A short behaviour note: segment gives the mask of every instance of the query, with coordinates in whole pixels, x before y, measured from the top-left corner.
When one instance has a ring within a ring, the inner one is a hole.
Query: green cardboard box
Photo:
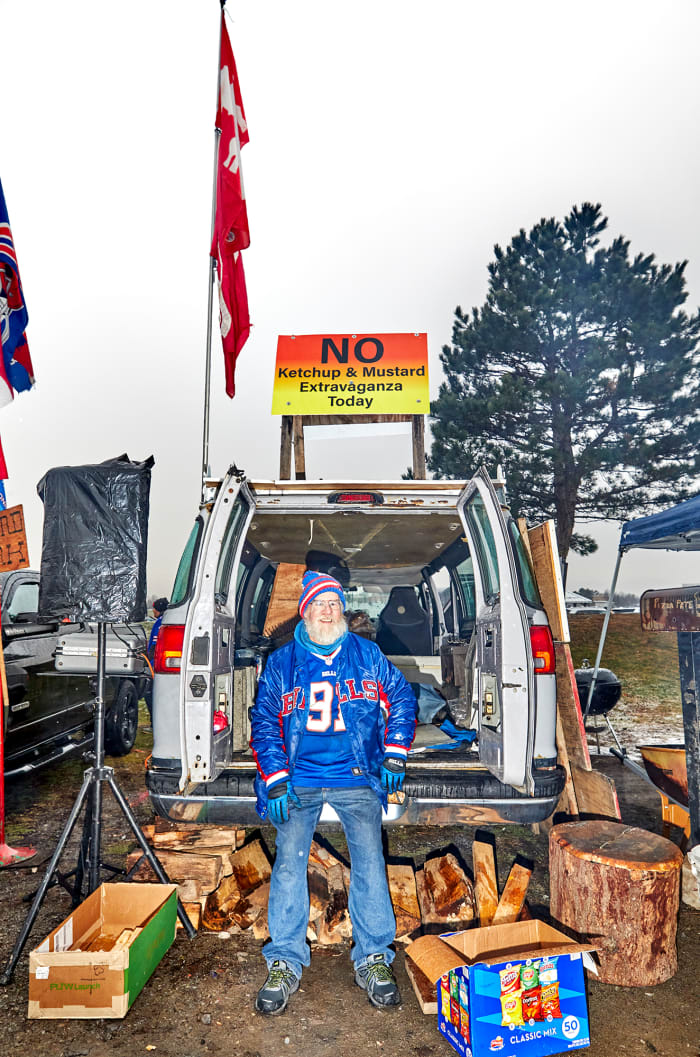
[[[103,884],[79,906],[29,955],[29,1019],[123,1018],[174,940],[177,909],[176,885],[111,883]],[[113,937],[103,943],[110,949],[86,949],[95,943],[95,937]]]

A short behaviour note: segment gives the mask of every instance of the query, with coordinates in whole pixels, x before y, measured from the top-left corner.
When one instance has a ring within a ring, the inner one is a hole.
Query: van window
[[[466,513],[474,536],[478,563],[483,577],[484,591],[485,598],[489,601],[493,600],[499,595],[500,587],[496,545],[489,519],[483,500],[477,491],[468,502],[466,508]]]
[[[8,611],[9,620],[14,621],[19,613],[38,613],[39,587],[38,583],[24,583],[18,585],[12,595]]]
[[[453,604],[452,583],[449,571],[446,566],[442,566],[432,575],[432,584],[435,591],[440,602],[446,631],[451,634],[455,634],[459,631],[456,625]]]
[[[537,608],[541,607],[541,600],[532,569],[527,549],[515,519],[508,517],[508,528],[511,539],[514,545],[514,551],[516,556],[521,593],[524,601]]]
[[[474,625],[476,617],[476,608],[475,583],[473,561],[471,554],[468,554],[466,558],[457,565],[455,570],[461,590],[463,610],[463,619],[466,624]]]
[[[235,556],[242,529],[245,523],[248,511],[248,505],[239,494],[230,513],[220,551],[215,580],[215,595],[216,601],[222,604],[227,601]]]
[[[171,594],[170,607],[174,608],[186,600],[190,590],[192,576],[202,528],[202,518],[197,518],[184,549],[178,568],[173,588]]]

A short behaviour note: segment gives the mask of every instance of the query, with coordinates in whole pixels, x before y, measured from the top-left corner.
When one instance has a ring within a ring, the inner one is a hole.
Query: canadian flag
[[[232,398],[235,392],[234,376],[236,360],[250,333],[247,295],[241,251],[249,246],[250,239],[241,165],[241,149],[249,140],[248,131],[233,54],[224,16],[222,12],[219,87],[216,127],[219,131],[216,189],[216,207],[211,255],[216,261],[219,294],[220,324],[224,356],[226,392]]]

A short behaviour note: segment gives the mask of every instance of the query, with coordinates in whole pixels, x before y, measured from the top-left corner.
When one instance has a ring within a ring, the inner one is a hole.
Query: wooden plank
[[[494,915],[492,925],[510,923],[517,921],[521,912],[532,872],[532,870],[516,862],[512,867]]]
[[[302,578],[307,566],[303,564],[279,563],[275,576],[262,634],[267,637],[272,637],[296,621],[298,614],[298,602],[302,584]]]
[[[305,461],[304,430],[303,416],[293,416],[293,433],[295,476],[297,480],[306,480]]]
[[[436,1015],[438,1011],[437,985],[431,982],[425,974],[408,956],[405,960],[404,967],[417,999],[422,1012],[429,1015]]]
[[[414,415],[412,418],[412,443],[413,471],[414,479],[418,480],[422,480],[426,478],[425,439],[424,438],[425,429],[424,420],[424,415]]]
[[[578,814],[583,817],[591,817],[604,819],[617,820],[621,819],[620,809],[614,780],[599,772],[584,769],[574,765],[572,769],[572,777],[576,798]]]
[[[485,927],[491,925],[499,901],[494,852],[493,847],[488,841],[474,841],[472,845],[473,864],[475,883],[475,894],[477,911],[480,926]]]
[[[292,416],[284,415],[281,418],[280,430],[281,428],[280,451],[280,464],[279,479],[285,481],[291,479],[292,428]]]
[[[405,422],[412,422],[414,416],[410,414],[388,413],[386,414],[362,415],[358,414],[316,415],[305,415],[301,416],[304,426],[334,425],[376,423]]]
[[[569,644],[555,643],[557,694],[557,705],[570,764],[591,771],[591,763],[574,671]]]
[[[563,584],[554,522],[550,520],[529,530],[528,537],[535,575],[542,600],[555,641],[568,643],[570,639]]]

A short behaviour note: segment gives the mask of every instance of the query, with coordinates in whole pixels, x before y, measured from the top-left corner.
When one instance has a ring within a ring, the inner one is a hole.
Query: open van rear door
[[[240,473],[234,467],[221,483],[207,523],[198,561],[193,594],[188,610],[184,632],[180,689],[182,774],[181,785],[211,780],[230,759],[236,731],[234,725],[240,718],[240,709],[234,708],[234,697],[240,688],[234,685],[237,574],[247,526],[254,513],[254,500]],[[214,729],[214,712],[217,712],[217,730]]]
[[[469,483],[458,500],[458,507],[474,563],[476,599],[476,656],[474,678],[474,701],[478,708],[480,757],[482,763],[500,780],[527,794],[534,791],[532,768],[535,699],[534,676],[527,611],[520,596],[516,566],[504,516],[497,496],[485,470],[481,469]]]

